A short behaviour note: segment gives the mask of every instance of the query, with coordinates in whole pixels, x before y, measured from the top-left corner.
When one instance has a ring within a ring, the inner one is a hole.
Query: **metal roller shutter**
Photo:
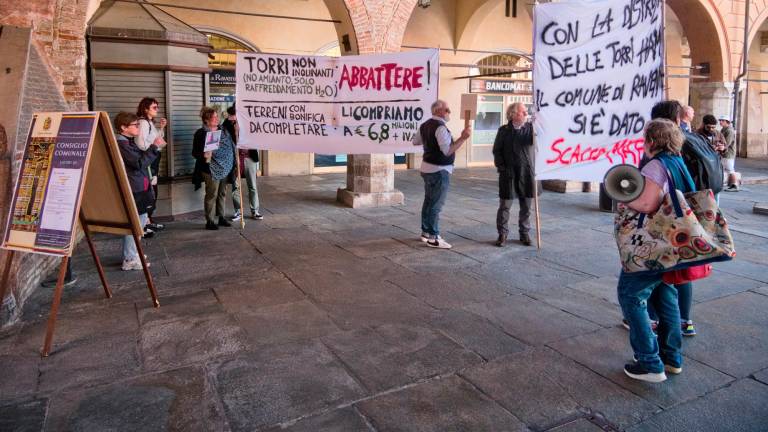
[[[165,72],[161,71],[125,70],[116,69],[95,69],[93,73],[93,102],[95,110],[107,112],[112,120],[119,111],[135,113],[142,97],[153,97],[159,102],[158,117],[168,117],[166,108],[165,81]],[[160,176],[167,176],[168,160],[164,153],[160,165]]]
[[[204,90],[203,75],[199,73],[192,73],[170,72],[170,86],[172,114],[172,131],[174,147],[173,152],[173,176],[189,175],[193,172],[195,161],[191,155],[193,135],[196,130],[203,126],[199,114],[204,102]]]

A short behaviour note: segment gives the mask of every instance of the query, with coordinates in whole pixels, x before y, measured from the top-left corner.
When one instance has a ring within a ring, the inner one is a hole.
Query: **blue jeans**
[[[647,370],[653,372],[663,372],[665,363],[678,368],[682,365],[681,347],[682,340],[679,309],[677,299],[677,289],[661,281],[661,274],[649,275],[626,273],[622,272],[619,278],[617,289],[619,302],[625,318],[629,323],[630,328],[629,333],[631,345],[638,362]],[[647,307],[650,301],[659,316],[659,324],[657,328],[658,338],[652,333]]]
[[[691,320],[692,300],[693,302],[692,283],[688,281],[687,283],[674,285],[678,293],[678,299],[681,321],[686,321]],[[658,318],[652,304],[649,304],[648,309],[649,315],[652,320],[656,321]]]
[[[441,170],[435,173],[420,173],[424,180],[425,192],[421,215],[421,230],[432,238],[434,238],[439,235],[439,214],[445,202],[446,197],[450,181],[450,175],[446,170]]]
[[[139,259],[138,253],[134,239],[132,235],[125,235],[123,241],[123,261],[130,261]],[[148,223],[148,213],[144,213],[139,215],[140,220],[142,228]]]

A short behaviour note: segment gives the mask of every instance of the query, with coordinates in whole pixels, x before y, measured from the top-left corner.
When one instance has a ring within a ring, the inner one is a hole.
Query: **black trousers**
[[[509,231],[508,226],[511,207],[514,200],[512,199],[500,199],[500,203],[496,218],[497,230],[499,234],[507,235]],[[519,234],[527,234],[531,228],[530,220],[532,199],[520,196],[518,199],[520,207],[518,222]]]

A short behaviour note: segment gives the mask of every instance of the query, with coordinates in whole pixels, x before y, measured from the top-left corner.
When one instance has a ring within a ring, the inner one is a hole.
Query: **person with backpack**
[[[666,373],[678,374],[682,372],[682,346],[680,309],[678,305],[678,290],[663,281],[662,274],[657,272],[626,272],[622,270],[620,274],[617,289],[618,300],[629,327],[629,338],[634,354],[635,361],[624,366],[625,374],[634,379],[656,383],[667,380]],[[646,123],[644,132],[645,144],[644,152],[647,161],[641,169],[641,173],[645,180],[645,185],[641,195],[633,201],[619,205],[641,213],[652,213],[658,210],[666,193],[675,193],[675,188],[687,193],[693,189],[693,183],[679,152],[683,144],[683,131],[678,123],[662,118],[656,118]],[[660,321],[656,338],[648,321],[652,305],[657,310]]]
[[[721,160],[720,156],[701,134],[687,132],[683,130],[684,140],[680,153],[686,167],[692,178],[695,191],[709,189],[717,196],[723,188],[723,178]],[[674,285],[677,290],[681,321],[681,331],[683,336],[690,337],[697,334],[692,318],[693,287],[691,282]],[[651,119],[665,118],[679,125],[683,108],[680,103],[674,100],[668,100],[657,103],[651,110]],[[654,307],[648,307],[653,326],[658,322]]]

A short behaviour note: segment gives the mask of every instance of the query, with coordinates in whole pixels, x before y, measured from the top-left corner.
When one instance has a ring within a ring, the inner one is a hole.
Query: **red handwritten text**
[[[564,138],[558,138],[551,144],[550,149],[555,155],[550,159],[545,160],[548,165],[570,165],[578,163],[597,161],[602,158],[606,159],[612,164],[619,160],[623,163],[629,163],[634,165],[638,165],[642,157],[644,146],[644,141],[642,138],[636,139],[623,139],[612,144],[612,146],[604,147],[583,146],[577,143],[575,147],[565,144]]]
[[[424,68],[420,66],[411,68],[398,66],[396,63],[386,63],[376,67],[348,66],[344,64],[338,88],[342,88],[345,83],[351,91],[355,86],[364,89],[372,89],[380,90],[383,88],[388,91],[394,88],[400,88],[406,91],[422,87],[421,77],[423,77],[422,72]]]

